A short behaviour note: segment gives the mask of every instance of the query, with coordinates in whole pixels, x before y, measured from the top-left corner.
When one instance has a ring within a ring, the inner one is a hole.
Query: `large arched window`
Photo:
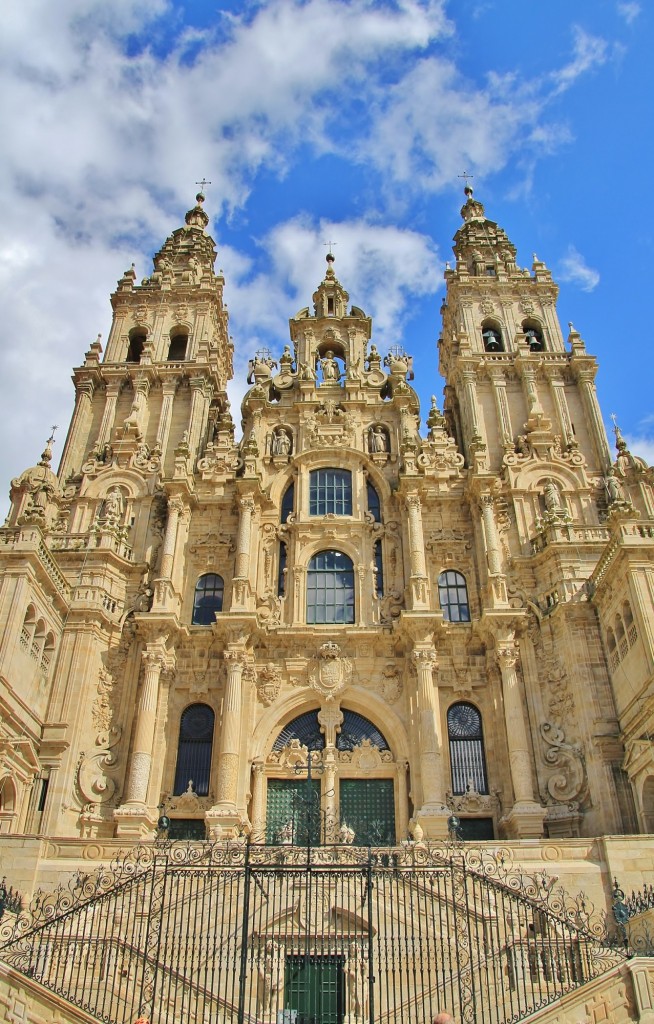
[[[207,796],[209,789],[215,712],[206,704],[193,704],[186,708],[181,717],[176,771],[173,793],[179,795],[187,791],[191,782],[193,791],[199,796]]]
[[[312,624],[339,623],[354,623],[354,577],[353,564],[350,558],[341,552],[328,550],[317,553],[310,561],[307,576],[307,623]]]
[[[453,795],[464,794],[470,788],[481,794],[489,793],[487,778],[481,716],[476,707],[466,702],[451,705],[447,715],[448,734]]]
[[[452,622],[470,622],[470,615],[466,581],[464,576],[459,571],[448,570],[440,574],[438,582],[440,607],[446,620]]]
[[[211,625],[215,620],[215,614],[221,612],[223,606],[224,584],[223,578],[217,574],[209,573],[200,577],[196,583],[192,621],[193,625]]]
[[[284,493],[282,500],[280,514],[280,522],[283,524],[287,522],[289,517],[294,512],[294,483],[292,480],[288,485]]]
[[[310,482],[309,509],[310,515],[352,515],[352,479],[350,471],[330,468],[321,468],[310,472]]]

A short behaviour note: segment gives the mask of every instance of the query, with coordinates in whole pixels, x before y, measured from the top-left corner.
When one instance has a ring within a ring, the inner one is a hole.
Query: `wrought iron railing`
[[[545,874],[528,875],[512,865],[507,851],[492,852],[454,842],[431,846],[411,842],[392,850],[333,845],[325,847],[162,843],[134,850],[93,875],[80,875],[51,894],[39,894],[11,926],[0,923],[0,959],[107,1024],[127,1024],[142,1015],[155,1024],[173,1020],[221,1020],[226,1024],[308,1024],[314,1018],[324,1024],[428,1024],[437,1012],[447,1010],[462,1024],[501,1024],[520,1020],[622,962],[628,953],[619,930],[613,938],[584,896],[570,897]]]

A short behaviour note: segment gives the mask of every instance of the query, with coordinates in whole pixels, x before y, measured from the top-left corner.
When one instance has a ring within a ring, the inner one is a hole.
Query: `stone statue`
[[[388,443],[386,435],[383,428],[378,424],[370,427],[369,442],[369,451],[374,454],[379,453],[384,453],[388,451]]]
[[[347,994],[347,1011],[349,1019],[366,1020],[368,1015],[368,964],[355,943],[351,942],[348,949],[348,956],[345,967]]]
[[[316,381],[316,374],[314,370],[309,363],[305,362],[301,362],[299,366],[299,376],[301,380],[308,381]]]
[[[261,1018],[265,1021],[275,1021],[284,982],[284,959],[281,954],[279,945],[270,939],[266,943],[264,957],[258,968],[260,986],[259,987],[259,1010]]]
[[[604,480],[605,487],[607,494],[609,505],[617,501],[624,501],[624,494],[622,486],[616,474],[615,468],[611,467],[608,472],[607,476]]]
[[[272,439],[272,456],[290,456],[292,444],[291,438],[288,432],[284,427],[279,427],[274,433]]]
[[[547,511],[551,512],[560,511],[563,507],[561,494],[559,489],[555,482],[549,479],[544,486],[544,498]]]
[[[106,496],[104,504],[104,517],[108,520],[116,522],[119,520],[123,512],[123,498],[122,493],[116,485]]]
[[[330,383],[339,381],[341,376],[340,371],[332,350],[328,350],[324,358],[321,358],[320,363],[324,382]]]

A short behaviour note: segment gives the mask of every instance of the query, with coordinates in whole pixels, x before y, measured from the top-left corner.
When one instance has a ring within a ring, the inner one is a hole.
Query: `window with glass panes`
[[[214,711],[206,704],[193,704],[185,709],[181,717],[176,771],[173,793],[179,795],[187,791],[190,782],[194,783],[191,790],[199,796],[206,796],[209,790],[214,724]]]
[[[311,470],[310,478],[309,511],[311,515],[324,515],[328,514],[343,515],[352,515],[352,480],[350,471],[330,468]]]
[[[368,512],[372,515],[375,522],[381,522],[381,505],[379,495],[372,483],[368,480],[367,485],[367,496]]]
[[[445,619],[452,622],[470,622],[470,615],[466,582],[465,578],[459,571],[449,570],[440,574],[438,582],[440,606]]]
[[[464,794],[470,785],[478,793],[485,794],[489,792],[488,788],[481,715],[475,706],[466,702],[461,702],[450,706],[447,715],[447,719],[452,785],[452,793],[457,794]]]
[[[192,620],[193,625],[211,625],[215,620],[215,615],[223,610],[224,582],[221,576],[210,573],[202,576],[198,579],[195,590]]]
[[[307,575],[307,623],[312,624],[339,623],[354,623],[354,578],[353,563],[347,555],[337,551],[323,551],[318,553],[310,560]]]
[[[306,779],[268,779],[267,791],[266,841],[270,844],[304,844],[308,841],[317,845],[320,841],[321,816],[320,799],[320,780],[312,779],[309,786]]]

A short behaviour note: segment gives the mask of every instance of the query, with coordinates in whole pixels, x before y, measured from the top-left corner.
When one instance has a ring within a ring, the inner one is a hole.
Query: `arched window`
[[[470,615],[466,582],[465,577],[459,571],[448,570],[440,574],[438,582],[440,607],[446,620],[452,622],[470,622]]]
[[[222,577],[216,574],[210,573],[200,577],[196,583],[192,620],[193,625],[211,625],[215,620],[215,614],[222,611],[224,591],[224,582]]]
[[[289,517],[294,512],[294,482],[291,480],[285,491],[282,500],[280,514],[280,520],[282,524],[287,522]]]
[[[368,719],[356,712],[343,708],[343,721],[336,738],[336,749],[343,751],[351,751],[362,745],[363,741],[368,741],[380,750],[389,750],[390,748],[383,734]]]
[[[45,639],[45,643],[41,661],[41,668],[45,673],[49,670],[54,652],[55,641],[52,633],[48,632]]]
[[[141,332],[134,332],[130,335],[126,361],[130,363],[140,363],[141,357],[146,339],[146,334]]]
[[[298,740],[301,746],[306,746],[308,750],[322,750],[325,745],[324,735],[318,722],[317,711],[313,710],[304,713],[289,722],[279,733],[273,746],[273,751],[280,751],[294,740]]]
[[[21,631],[20,642],[26,651],[30,652],[32,641],[36,628],[36,611],[34,606],[30,604],[27,609]]]
[[[181,717],[177,761],[173,794],[179,795],[187,791],[191,782],[193,791],[199,796],[207,796],[209,789],[215,712],[206,704],[193,704],[186,708]]]
[[[484,324],[482,327],[482,338],[485,351],[491,353],[504,352],[504,346],[500,329],[493,324]]]
[[[372,515],[375,522],[381,522],[381,505],[379,495],[373,484],[369,480],[367,483],[367,496],[368,512]]]
[[[488,788],[481,716],[476,707],[466,701],[452,705],[448,710],[447,719],[452,785],[452,792],[456,795],[464,794],[469,787],[481,794],[488,794]]]
[[[46,630],[45,622],[41,619],[37,621],[30,652],[33,658],[39,663],[45,646]]]
[[[350,471],[339,469],[324,468],[311,471],[310,476],[310,494],[309,511],[311,515],[324,515],[328,514],[343,515],[352,515],[352,480]]]
[[[354,623],[354,577],[353,564],[350,558],[341,552],[328,550],[317,553],[310,561],[307,576],[307,624],[342,623]]]
[[[171,338],[167,358],[168,361],[182,361],[186,359],[186,355],[188,340],[188,336],[184,334],[179,333]]]
[[[617,642],[620,659],[623,659],[626,655],[628,651],[628,643],[623,624],[622,619],[620,615],[616,615],[615,620],[615,631]]]
[[[629,602],[624,602],[623,607],[623,616],[627,638],[630,646],[634,644],[637,639],[638,635],[631,608]]]

